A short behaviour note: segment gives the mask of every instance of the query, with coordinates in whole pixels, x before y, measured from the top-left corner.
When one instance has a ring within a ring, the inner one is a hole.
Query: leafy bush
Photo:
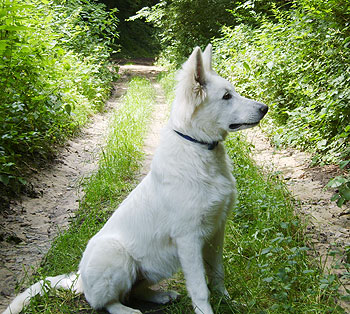
[[[152,7],[145,7],[141,10],[131,19],[143,18],[157,28],[162,51],[161,55],[162,59],[177,65],[181,64],[190,53],[195,46],[206,46],[212,38],[220,36],[220,30],[222,25],[237,25],[241,22],[256,25],[258,22],[257,16],[272,16],[275,5],[284,3],[284,1],[278,0],[265,2],[264,0],[246,1],[234,0],[236,1],[224,0],[217,1],[211,0],[174,0],[170,1],[166,0],[162,0]]]
[[[116,19],[113,12],[107,14],[103,9],[103,5],[81,0],[60,1],[28,0],[3,1],[0,7],[0,86],[0,98],[0,186],[15,187],[17,182],[26,183],[21,177],[28,160],[32,163],[36,159],[46,158],[52,153],[54,144],[60,142],[75,131],[77,127],[85,123],[89,115],[95,110],[102,108],[105,99],[109,93],[109,82],[114,78],[106,66],[110,52],[108,45],[112,39],[107,39],[116,29]]]
[[[281,143],[304,148],[319,153],[317,158],[326,161],[337,161],[348,157],[350,153],[349,141],[350,135],[350,75],[350,65],[348,61],[350,58],[348,29],[333,28],[337,25],[325,19],[318,20],[312,12],[295,10],[287,13],[276,11],[276,18],[278,22],[263,19],[260,27],[255,29],[248,26],[240,25],[234,28],[224,27],[222,31],[223,36],[215,41],[217,60],[217,66],[221,72],[233,80],[240,92],[265,102],[271,107],[270,118],[276,127],[268,129],[277,144]]]

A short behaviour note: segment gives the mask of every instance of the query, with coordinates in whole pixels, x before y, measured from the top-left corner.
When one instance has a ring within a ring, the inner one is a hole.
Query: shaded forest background
[[[311,151],[313,155],[312,163],[330,163],[339,164],[345,169],[349,166],[350,146],[350,23],[350,2],[346,0],[275,0],[221,1],[207,0],[116,1],[70,0],[1,0],[0,8],[0,190],[15,193],[28,189],[27,175],[41,163],[54,155],[55,147],[77,132],[93,113],[103,109],[104,103],[110,94],[111,82],[118,78],[118,69],[113,60],[121,58],[153,58],[173,69],[181,64],[195,46],[205,47],[209,42],[213,43],[216,57],[215,62],[217,71],[232,81],[240,93],[267,103],[271,108],[268,120],[263,127],[276,146],[287,145]],[[337,177],[330,185],[339,189],[335,198],[340,206],[350,198],[350,186],[348,177]]]

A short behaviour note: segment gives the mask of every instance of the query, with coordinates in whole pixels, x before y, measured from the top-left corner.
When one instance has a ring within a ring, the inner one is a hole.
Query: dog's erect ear
[[[212,45],[210,44],[208,44],[203,53],[203,59],[204,69],[208,71],[212,71]]]
[[[202,86],[206,85],[205,84],[205,74],[203,62],[201,49],[198,47],[196,47],[193,52],[189,59],[193,56],[194,60],[194,70],[195,80]]]
[[[204,100],[206,96],[206,71],[204,67],[201,48],[196,47],[188,59],[183,65],[181,70],[177,74],[177,79],[178,83],[176,87],[176,94],[171,115],[174,126],[180,129],[185,125],[190,122],[192,116],[195,110]]]
[[[195,84],[199,84],[200,86],[204,86],[206,80],[205,75],[205,71],[203,63],[202,54],[201,50],[199,47],[195,47],[192,53],[188,59],[183,65],[182,67],[182,71],[180,71],[179,76],[182,78],[178,80],[181,81],[187,80],[186,86],[189,86],[195,83]],[[192,81],[193,82],[188,82],[188,80]]]

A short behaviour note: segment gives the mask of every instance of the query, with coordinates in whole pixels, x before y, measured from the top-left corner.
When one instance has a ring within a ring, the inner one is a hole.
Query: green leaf
[[[270,246],[269,248],[266,248],[261,251],[261,254],[266,254],[270,252],[271,250]]]
[[[273,68],[274,64],[274,63],[275,62],[271,61],[266,64],[267,68],[271,70]]]
[[[72,108],[70,104],[66,104],[65,106],[65,110],[70,116],[72,109]]]
[[[343,185],[339,190],[339,194],[346,200],[350,200],[350,189],[347,185]]]
[[[21,26],[7,25],[2,25],[1,27],[0,25],[0,30],[11,31],[15,31],[26,30],[29,28],[25,26]]]
[[[8,40],[0,40],[0,51],[6,50],[6,48],[8,45]]]
[[[350,160],[345,160],[347,161],[341,161],[339,165],[341,169],[344,169],[350,162]]]
[[[347,181],[344,177],[340,176],[335,177],[334,179],[330,180],[326,186],[326,187],[337,188],[341,186],[343,184],[347,182]]]
[[[7,186],[9,184],[10,178],[8,175],[0,174],[0,182]]]
[[[250,67],[248,63],[245,61],[243,63],[244,68],[248,71],[250,71]]]
[[[345,202],[345,199],[343,198],[339,198],[337,202],[337,206],[340,207],[342,207]]]
[[[19,177],[18,180],[22,185],[26,185],[27,183],[27,181],[23,178]]]
[[[273,281],[274,278],[272,277],[265,277],[267,278],[263,278],[262,280],[269,283]]]
[[[340,197],[340,195],[339,194],[335,194],[331,197],[331,201],[337,201]]]

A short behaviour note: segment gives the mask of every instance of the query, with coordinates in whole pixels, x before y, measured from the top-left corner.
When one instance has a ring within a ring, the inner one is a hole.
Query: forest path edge
[[[254,128],[246,131],[247,140],[252,146],[252,157],[258,165],[266,170],[270,173],[278,176],[285,181],[287,187],[297,202],[296,213],[306,224],[306,235],[309,244],[312,249],[311,253],[314,258],[320,260],[326,273],[335,274],[340,280],[342,284],[339,291],[344,295],[348,295],[345,289],[350,289],[350,284],[344,263],[349,263],[346,251],[350,249],[350,213],[348,205],[340,208],[331,199],[333,194],[326,186],[329,180],[340,174],[341,170],[337,167],[333,165],[318,166],[310,167],[312,157],[309,153],[290,148],[285,148],[277,149],[271,145],[269,141],[260,128]],[[341,300],[338,303],[350,314],[350,302]]]

